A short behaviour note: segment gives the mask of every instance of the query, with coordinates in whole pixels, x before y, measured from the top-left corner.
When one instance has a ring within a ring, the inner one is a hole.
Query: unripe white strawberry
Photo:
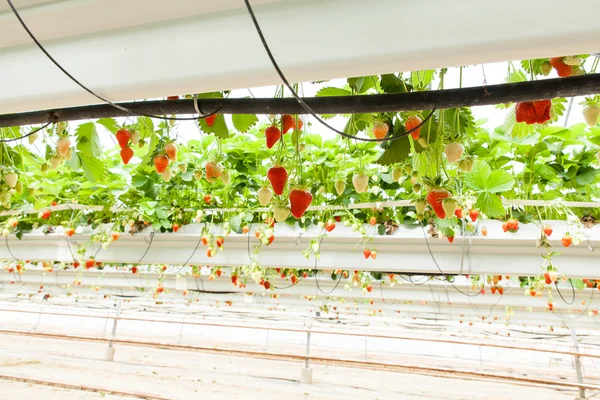
[[[268,204],[269,203],[271,199],[273,194],[270,188],[263,186],[258,191],[258,199],[260,204],[264,206]]]
[[[369,180],[368,176],[362,173],[358,173],[353,176],[352,181],[354,187],[357,193],[363,193],[367,190],[368,186],[368,182]]]
[[[445,147],[444,152],[449,163],[449,164],[453,164],[459,161],[462,156],[464,152],[464,147],[461,143],[453,142],[448,144]]]

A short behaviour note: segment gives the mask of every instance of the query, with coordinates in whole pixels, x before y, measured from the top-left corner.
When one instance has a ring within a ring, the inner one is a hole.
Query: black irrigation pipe
[[[302,98],[318,114],[347,114],[431,110],[435,107],[439,109],[491,105],[522,101],[600,94],[600,73],[580,76],[466,88],[391,94]],[[112,117],[124,117],[132,114],[107,104],[85,106],[0,115],[0,127],[42,124],[50,121],[54,122]],[[198,100],[198,106],[205,110],[219,109],[219,113],[226,114],[302,114],[306,112],[295,98],[211,98]],[[117,103],[121,106],[138,113],[165,115],[195,114],[194,100],[190,99]]]

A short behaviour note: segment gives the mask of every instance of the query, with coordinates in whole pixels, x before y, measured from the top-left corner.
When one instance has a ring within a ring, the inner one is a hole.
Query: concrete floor
[[[212,399],[312,399],[316,400],[369,399],[522,399],[527,392],[527,398],[551,400],[576,398],[574,391],[562,391],[506,384],[399,373],[315,365],[313,369],[313,385],[298,383],[302,365],[298,363],[148,348],[118,346],[114,362],[102,361],[106,344],[4,335],[0,335],[0,374],[80,385],[86,385],[127,392],[140,392],[170,399],[189,399],[193,398]],[[0,380],[1,398],[5,400],[40,399],[46,400],[112,398],[117,396],[102,396],[97,393],[61,389],[12,381]]]

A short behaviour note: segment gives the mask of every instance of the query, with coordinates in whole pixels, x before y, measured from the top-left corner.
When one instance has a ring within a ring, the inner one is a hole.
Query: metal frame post
[[[583,385],[583,380],[580,356],[576,355],[575,354],[574,359],[575,365],[578,383]],[[576,331],[574,327],[570,327],[570,332],[573,343],[574,351],[579,352],[577,340]],[[579,387],[579,396],[581,399],[585,399],[585,387]]]
[[[108,347],[105,352],[105,360],[110,361],[114,360],[115,349],[113,345],[113,341],[116,336],[117,327],[119,318],[121,313],[122,303],[122,298],[119,298],[118,301],[116,314],[113,320],[113,325],[111,335],[111,339],[109,342]]]

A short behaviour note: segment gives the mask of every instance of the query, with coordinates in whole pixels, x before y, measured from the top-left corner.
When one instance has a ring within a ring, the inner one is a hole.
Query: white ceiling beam
[[[379,0],[375,3],[358,0],[302,1],[282,0],[278,1],[252,0],[258,20],[277,60],[290,81],[298,82],[512,60],[593,52],[600,48],[600,25],[596,20],[600,5],[596,0],[579,0],[576,7],[567,7],[559,0],[483,2],[478,0],[446,0],[416,1]],[[129,0],[88,0],[51,3],[23,10],[23,17],[51,53],[63,66],[86,85],[114,101],[161,97],[172,94],[221,90],[281,84],[267,58],[242,1],[206,1],[180,0],[176,2]],[[60,72],[30,41],[9,11],[0,16],[0,114],[97,103],[96,99],[78,87]]]

